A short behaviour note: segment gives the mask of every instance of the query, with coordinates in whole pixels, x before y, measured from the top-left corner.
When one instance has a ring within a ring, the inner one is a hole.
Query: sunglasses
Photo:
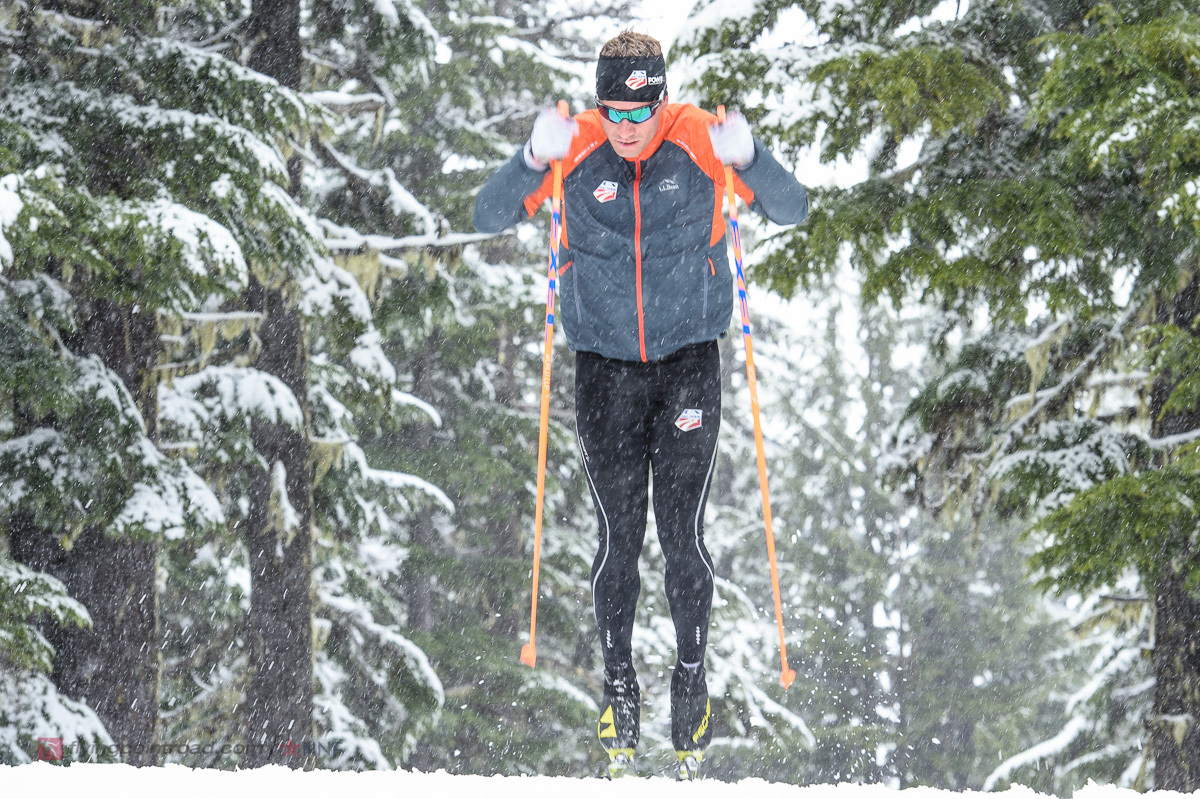
[[[625,120],[638,124],[645,122],[651,118],[663,102],[662,98],[649,105],[640,107],[630,110],[622,111],[605,105],[597,98],[595,102],[597,108],[608,121],[617,124]]]

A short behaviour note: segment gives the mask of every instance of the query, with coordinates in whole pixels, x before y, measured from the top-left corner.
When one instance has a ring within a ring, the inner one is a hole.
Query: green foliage
[[[1071,57],[1054,58],[1046,73],[1033,117],[1040,123],[1053,125],[1055,133],[1088,168],[1113,172],[1135,169],[1140,187],[1173,215],[1194,223],[1195,202],[1187,202],[1200,160],[1200,138],[1189,121],[1195,117],[1200,75],[1195,66],[1200,55],[1200,28],[1193,14],[1174,12],[1156,19],[1137,5],[1099,3],[1090,13],[1087,33],[1063,32],[1046,38],[1046,46]],[[1077,102],[1086,91],[1087,103]]]
[[[1150,460],[1152,452],[1143,439],[1131,433],[1123,433],[1093,419],[1083,419],[1075,422],[1048,422],[1042,425],[1036,434],[1029,436],[1023,449],[997,462],[992,472],[1005,483],[999,499],[1001,509],[1008,511],[1026,510],[1026,503],[1035,503],[1040,510],[1057,509],[1081,492],[1126,474]]]
[[[56,623],[87,627],[91,621],[86,609],[78,602],[70,598],[61,582],[0,555],[0,668],[22,670],[50,671],[53,649],[32,622],[44,617]]]
[[[1071,590],[1083,592],[1117,584],[1127,570],[1135,570],[1148,591],[1153,591],[1158,580],[1170,570],[1182,574],[1191,591],[1200,589],[1200,545],[1197,504],[1200,499],[1200,453],[1191,451],[1156,469],[1115,477],[1077,495],[1069,504],[1039,520],[1036,529],[1048,536],[1048,544],[1031,559],[1034,566],[1045,571],[1042,584],[1061,592]]]
[[[146,428],[135,403],[118,378],[94,356],[71,363],[71,381],[64,389],[65,399],[47,424],[28,429],[0,444],[0,475],[9,487],[1,507],[11,513],[19,508],[33,512],[42,524],[61,531],[64,548],[88,524],[100,524],[118,535],[177,537],[223,520],[209,489],[184,465],[164,458],[146,439]]]
[[[55,281],[43,275],[36,280],[0,283],[0,396],[6,405],[27,408],[34,417],[44,416],[55,410],[70,410],[70,397],[65,387],[71,376],[69,368],[58,358],[54,348],[54,337],[61,331],[71,332],[73,321],[69,297]]]
[[[719,98],[733,78],[759,90],[752,102],[772,107],[765,130],[785,153],[814,144],[823,160],[858,159],[868,165],[868,178],[857,185],[814,193],[815,210],[807,228],[776,238],[761,279],[784,291],[814,286],[849,262],[862,276],[867,301],[923,299],[950,313],[930,342],[941,362],[896,427],[886,464],[914,495],[952,520],[966,498],[978,534],[994,534],[986,524],[990,508],[1019,515],[1046,513],[1029,540],[1048,585],[1084,593],[1119,583],[1129,591],[1152,590],[1163,568],[1193,570],[1190,472],[1195,468],[1183,435],[1147,441],[1144,430],[1186,433],[1196,420],[1191,331],[1146,326],[1164,322],[1190,323],[1196,232],[1196,14],[1189,4],[1117,2],[1016,2],[973,3],[944,22],[908,19],[923,12],[907,3],[797,3],[822,37],[820,50],[773,36],[769,48],[748,20],[787,12],[777,4],[756,4],[750,14],[693,37],[690,53],[707,57],[704,84]],[[1056,789],[1096,773],[1130,782],[1147,763],[1127,739],[1144,735],[1136,717],[1148,704],[1133,700],[1139,642],[1138,622],[1072,637],[1068,652],[1097,651],[1093,667],[1103,673],[1062,703],[1073,737],[1057,756]],[[718,44],[736,51],[728,59],[709,56]]]
[[[836,57],[815,66],[808,78],[830,93],[834,103],[830,112],[814,115],[813,124],[825,126],[825,158],[831,161],[836,154],[855,151],[862,146],[865,136],[878,129],[888,130],[896,140],[923,133],[940,138],[956,129],[973,127],[984,120],[993,107],[1007,99],[1002,80],[989,63],[969,62],[962,52],[924,44],[884,52],[868,49],[855,56]]]
[[[1175,325],[1155,325],[1146,327],[1142,332],[1143,339],[1147,344],[1145,357],[1154,375],[1167,382],[1171,389],[1160,410],[1160,417],[1170,414],[1185,414],[1200,405],[1200,372],[1196,368],[1200,363],[1200,342],[1195,335]]]

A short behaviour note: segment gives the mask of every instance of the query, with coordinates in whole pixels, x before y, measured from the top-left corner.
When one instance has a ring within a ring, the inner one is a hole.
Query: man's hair
[[[628,57],[639,58],[659,56],[663,54],[660,42],[649,35],[629,30],[625,30],[605,43],[600,52],[600,57]]]

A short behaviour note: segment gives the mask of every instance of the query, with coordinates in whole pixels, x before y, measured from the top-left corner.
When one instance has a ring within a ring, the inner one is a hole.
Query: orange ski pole
[[[544,339],[536,493],[536,500],[532,578],[531,624],[528,643],[521,647],[520,661],[533,669],[536,665],[536,646],[535,642],[539,583],[540,557],[548,436],[548,426],[554,322],[553,312],[558,271],[558,254],[561,234],[562,162],[556,159],[552,162],[553,178],[553,190],[551,202],[551,228],[549,248],[548,290],[546,308],[546,321]],[[558,111],[565,119],[569,114],[568,103],[559,100]]]
[[[781,663],[780,683],[786,690],[794,680],[797,673],[789,667],[786,649],[770,502],[755,369],[754,364],[743,261],[732,167],[727,165],[725,169],[725,180],[728,198],[729,216],[736,268],[737,285],[746,357],[746,369],[749,388],[767,547],[779,639]],[[725,123],[725,109],[723,105],[718,107],[717,114],[719,123]]]

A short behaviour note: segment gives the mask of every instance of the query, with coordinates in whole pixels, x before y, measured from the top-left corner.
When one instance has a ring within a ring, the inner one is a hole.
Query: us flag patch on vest
[[[613,181],[603,181],[593,192],[594,197],[601,203],[608,202],[616,198],[618,187],[617,183]]]
[[[675,421],[675,426],[681,430],[687,432],[701,427],[702,423],[702,410],[698,409],[685,409]]]

